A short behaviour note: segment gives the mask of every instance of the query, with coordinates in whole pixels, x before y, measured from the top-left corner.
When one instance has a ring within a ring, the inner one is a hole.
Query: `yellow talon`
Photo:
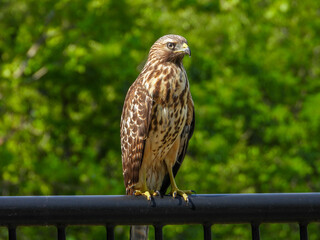
[[[188,195],[184,193],[182,196],[186,202],[190,202],[189,201]]]
[[[160,192],[158,191],[153,191],[152,194],[152,196],[160,196]]]
[[[178,189],[177,185],[174,178],[172,163],[173,162],[175,162],[171,160],[175,160],[177,156],[177,152],[179,150],[180,142],[178,141],[176,141],[172,147],[172,149],[175,149],[176,151],[174,151],[170,154],[168,153],[166,158],[165,161],[166,164],[169,177],[171,186],[171,193],[174,199],[177,195],[181,196],[188,204],[189,201],[188,195],[192,194],[193,191],[189,190],[182,190]]]
[[[136,190],[134,193],[135,196],[142,195],[146,197],[148,201],[149,200],[150,202],[151,198],[151,195],[149,191],[144,191]]]
[[[190,202],[189,201],[188,195],[192,194],[194,192],[190,190],[180,190],[177,188],[176,188],[172,190],[172,193],[171,193],[174,198],[176,198],[177,195],[181,196],[186,202]]]

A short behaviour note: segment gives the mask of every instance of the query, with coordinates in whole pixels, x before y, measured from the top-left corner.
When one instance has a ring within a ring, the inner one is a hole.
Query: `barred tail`
[[[147,240],[148,238],[149,227],[145,225],[134,225],[130,227],[130,240]]]

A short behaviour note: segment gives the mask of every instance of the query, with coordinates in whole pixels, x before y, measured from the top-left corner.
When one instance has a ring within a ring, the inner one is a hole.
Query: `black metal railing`
[[[126,196],[34,196],[0,197],[0,226],[6,226],[8,230],[9,240],[16,240],[16,227],[23,225],[52,225],[56,226],[59,240],[66,239],[65,229],[69,225],[105,225],[107,232],[107,239],[114,239],[114,227],[118,225],[153,225],[155,229],[155,240],[162,239],[162,226],[173,224],[202,224],[204,231],[204,239],[211,239],[211,228],[212,224],[245,223],[251,224],[252,234],[252,240],[260,240],[260,231],[259,224],[264,223],[300,223],[300,240],[308,240],[308,224],[312,222],[320,222],[320,193],[285,193],[283,194],[226,194],[192,195],[188,204],[181,198],[174,199],[170,196],[160,197],[155,197],[149,202],[144,197]]]

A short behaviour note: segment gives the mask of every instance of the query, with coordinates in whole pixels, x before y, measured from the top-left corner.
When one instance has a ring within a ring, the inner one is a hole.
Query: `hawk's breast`
[[[158,190],[161,188],[163,179],[167,171],[164,160],[169,151],[174,143],[181,134],[186,121],[187,113],[187,94],[189,90],[186,75],[184,69],[179,68],[174,70],[168,70],[168,72],[172,71],[176,74],[171,74],[171,78],[163,76],[150,83],[150,84],[154,85],[152,96],[154,101],[151,117],[152,115],[148,138],[149,144],[151,153],[149,159],[144,159],[147,169],[146,175],[148,188]]]

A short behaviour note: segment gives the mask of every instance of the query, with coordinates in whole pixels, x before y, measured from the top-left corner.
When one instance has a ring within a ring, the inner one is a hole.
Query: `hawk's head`
[[[149,55],[149,60],[154,59],[160,59],[160,60],[165,62],[169,61],[174,62],[181,62],[185,54],[187,54],[191,57],[191,52],[186,40],[184,37],[177,35],[165,35],[157,40],[153,45],[150,50]]]

